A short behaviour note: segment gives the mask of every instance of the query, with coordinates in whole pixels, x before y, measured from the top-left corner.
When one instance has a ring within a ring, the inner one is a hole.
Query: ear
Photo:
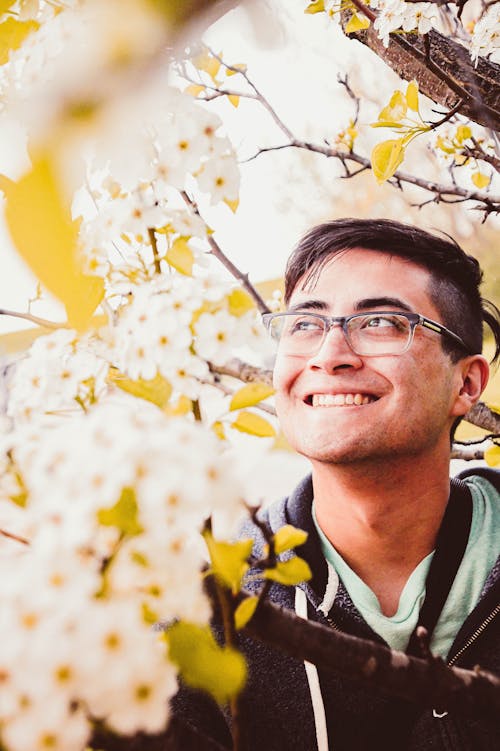
[[[452,415],[457,416],[463,416],[476,404],[487,384],[489,377],[489,365],[486,359],[481,355],[473,355],[459,361],[456,366],[457,368],[457,394],[452,411]]]

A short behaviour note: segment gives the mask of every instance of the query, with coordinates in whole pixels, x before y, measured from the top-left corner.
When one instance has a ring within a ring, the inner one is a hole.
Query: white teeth
[[[312,397],[312,404],[314,407],[325,406],[366,405],[375,400],[374,396],[358,393],[350,393],[346,394],[314,394]]]

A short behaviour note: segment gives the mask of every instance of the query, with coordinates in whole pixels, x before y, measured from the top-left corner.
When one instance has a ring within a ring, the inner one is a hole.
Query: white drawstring
[[[325,710],[319,680],[318,672],[316,666],[308,661],[304,661],[305,669],[310,691],[315,724],[318,751],[333,751],[329,749]],[[297,586],[295,589],[295,609],[297,616],[301,617],[307,620],[307,599],[304,591]]]

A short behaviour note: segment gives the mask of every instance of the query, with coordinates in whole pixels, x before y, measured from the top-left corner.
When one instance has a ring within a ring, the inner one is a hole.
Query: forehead
[[[329,309],[338,314],[345,314],[355,307],[360,300],[370,299],[389,298],[402,301],[407,308],[433,317],[440,316],[430,294],[431,275],[428,270],[405,258],[378,251],[359,248],[339,252],[311,267],[299,280],[290,297],[290,305],[296,305],[306,301],[321,301]]]

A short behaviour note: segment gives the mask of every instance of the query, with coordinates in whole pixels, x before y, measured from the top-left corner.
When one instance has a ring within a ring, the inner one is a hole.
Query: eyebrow
[[[396,308],[410,312],[413,312],[413,309],[401,299],[392,297],[383,296],[381,297],[363,298],[355,303],[354,307],[354,311],[366,311],[378,308],[387,308],[392,310]],[[311,299],[293,305],[288,308],[288,312],[297,312],[309,310],[313,310],[324,311],[328,309],[328,304],[324,301],[317,299]]]

